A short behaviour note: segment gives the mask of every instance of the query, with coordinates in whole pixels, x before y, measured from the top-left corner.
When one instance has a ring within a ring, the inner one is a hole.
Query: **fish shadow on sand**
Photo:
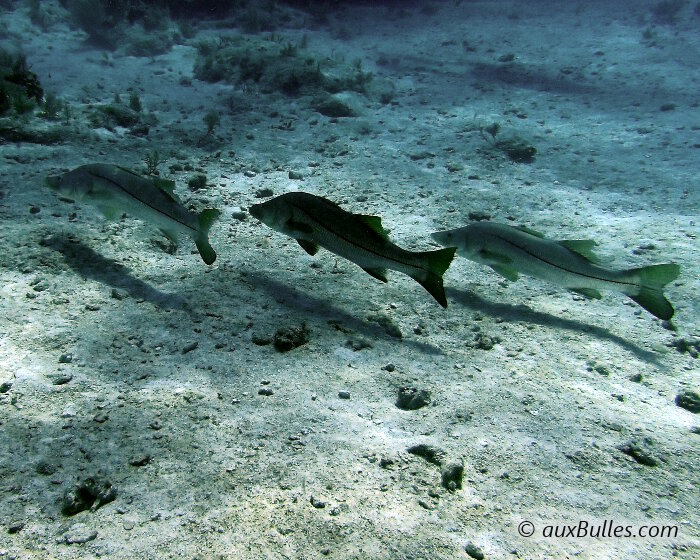
[[[273,298],[290,309],[305,315],[313,315],[316,319],[337,322],[348,328],[358,332],[369,339],[383,339],[395,342],[399,340],[389,334],[381,326],[361,318],[330,303],[325,299],[315,297],[269,277],[256,271],[246,271],[245,277],[254,284],[266,292]],[[414,347],[426,354],[438,355],[443,353],[439,347],[421,341],[403,338],[400,342]],[[370,314],[369,309],[357,313]]]
[[[58,234],[44,240],[43,245],[60,253],[69,267],[82,276],[124,291],[134,298],[148,301],[159,307],[176,310],[188,310],[189,307],[187,301],[177,294],[162,292],[132,275],[128,268],[114,260],[104,257],[80,241],[62,234]]]
[[[474,62],[471,67],[471,75],[483,82],[489,82],[502,83],[507,85],[535,90],[565,94],[588,94],[596,92],[596,88],[582,80],[580,76],[567,77],[547,66],[541,66],[516,62],[504,63],[482,62]]]
[[[509,322],[519,321],[531,324],[538,324],[543,326],[589,334],[601,339],[606,339],[622,347],[644,361],[659,365],[659,358],[656,353],[645,349],[615,334],[604,328],[576,320],[558,317],[550,314],[533,310],[525,305],[515,305],[491,302],[470,291],[448,288],[449,296],[451,301],[470,308],[481,311],[491,316],[499,317]]]

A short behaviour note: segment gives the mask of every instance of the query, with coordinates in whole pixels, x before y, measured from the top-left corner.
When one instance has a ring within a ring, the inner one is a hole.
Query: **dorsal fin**
[[[557,242],[562,246],[581,256],[590,262],[595,263],[601,263],[600,259],[594,254],[593,249],[597,244],[592,240],[561,240]]]
[[[544,234],[541,233],[526,226],[521,225],[519,226],[512,226],[516,229],[523,232],[534,236],[540,238],[545,238]]]
[[[143,178],[143,176],[135,171],[124,167],[119,165],[115,165],[112,167],[115,167],[122,171],[123,171],[132,175],[134,175],[140,178]]]
[[[174,192],[175,184],[173,180],[164,179],[159,177],[151,176],[145,177],[138,173],[130,169],[120,166],[114,166],[122,171],[143,180],[149,180],[158,188],[169,196],[174,201],[181,204],[181,201]]]
[[[387,233],[383,227],[381,221],[381,217],[369,215],[357,214],[357,218],[370,228],[372,230],[380,235],[385,238],[389,237]]]
[[[153,183],[158,188],[172,198],[175,202],[181,202],[177,196],[174,191],[175,185],[175,181],[156,177],[149,178]]]

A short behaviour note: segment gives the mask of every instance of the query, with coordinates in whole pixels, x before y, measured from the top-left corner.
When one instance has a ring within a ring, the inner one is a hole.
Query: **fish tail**
[[[455,254],[456,248],[452,247],[435,251],[422,252],[419,256],[427,261],[427,276],[423,278],[415,277],[413,278],[426,289],[442,307],[447,308],[447,302],[443,284],[443,275],[450,265]]]
[[[674,314],[675,310],[663,293],[663,289],[666,285],[677,278],[680,272],[680,265],[673,263],[667,263],[638,268],[627,271],[639,279],[638,292],[627,295],[633,300],[655,316],[663,320],[670,320]]]
[[[209,242],[208,235],[212,224],[217,220],[221,213],[218,209],[205,209],[198,216],[198,224],[199,224],[197,236],[195,240],[196,245],[201,257],[206,264],[210,265],[214,263],[216,259],[216,254]]]

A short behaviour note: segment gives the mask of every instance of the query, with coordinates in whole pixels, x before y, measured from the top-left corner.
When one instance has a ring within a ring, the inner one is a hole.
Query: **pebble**
[[[447,489],[452,492],[456,491],[458,489],[462,489],[462,483],[464,475],[464,465],[460,462],[451,462],[443,468],[441,475],[442,481],[442,485]]]
[[[239,207],[233,207],[231,213],[231,217],[239,221],[243,221],[247,219],[247,213],[244,211]]]
[[[113,288],[111,292],[111,297],[119,301],[123,300],[126,296],[124,292],[119,290],[115,288]]]
[[[258,390],[258,395],[267,396],[272,396],[274,393],[272,389],[268,387],[263,387]]]
[[[697,392],[690,390],[684,390],[677,394],[675,401],[676,405],[689,411],[696,414],[700,412],[700,396]]]
[[[480,548],[476,545],[470,542],[464,546],[465,551],[468,555],[476,560],[484,560],[484,554]]]
[[[316,498],[315,496],[311,495],[310,500],[310,502],[313,507],[317,509],[321,509],[325,508],[327,504],[323,501]]]
[[[267,335],[258,333],[253,333],[251,339],[254,345],[263,346],[268,345],[273,342],[273,338]]]
[[[75,405],[72,403],[68,403],[63,410],[61,414],[62,419],[63,418],[70,418],[75,417],[77,413],[76,412]]]
[[[357,336],[348,339],[345,344],[346,347],[351,349],[354,351],[359,351],[368,348],[373,348],[373,344],[367,339],[361,336]]]
[[[281,352],[285,352],[306,344],[310,339],[310,332],[307,328],[304,321],[299,328],[295,328],[291,327],[277,330],[274,337],[274,347]]]
[[[78,481],[73,487],[68,489],[64,496],[62,504],[62,513],[67,516],[74,515],[82,511],[89,509],[93,511],[106,504],[116,499],[117,493],[116,489],[107,479],[97,479],[93,477],[89,477],[81,481]]]
[[[6,381],[0,384],[0,394],[4,394],[8,392],[11,388],[13,384],[11,381]]]
[[[103,423],[107,421],[109,417],[107,413],[103,412],[100,412],[94,416],[93,420],[98,423]]]
[[[195,341],[183,347],[182,352],[182,354],[186,354],[195,349],[198,347],[198,343],[199,342]]]
[[[61,540],[67,544],[83,544],[90,541],[95,540],[98,534],[98,530],[91,529],[82,524],[76,524],[65,534]]]
[[[73,378],[73,374],[67,373],[62,372],[60,373],[48,374],[47,377],[52,383],[53,385],[58,386],[66,384],[70,382]]]
[[[44,475],[51,475],[55,473],[57,469],[57,467],[45,460],[42,460],[37,463],[35,471],[39,474]]]
[[[64,353],[59,356],[58,363],[65,364],[71,363],[73,359],[73,354],[71,353]]]
[[[622,445],[618,446],[618,449],[627,455],[631,457],[638,463],[645,466],[657,466],[659,462],[650,449],[652,442],[648,437],[643,440],[634,440]]]
[[[469,212],[468,216],[471,221],[480,221],[489,220],[491,219],[491,215],[487,213],[480,211],[473,211]]]
[[[471,344],[472,347],[483,350],[490,350],[500,341],[498,337],[492,337],[484,333],[477,333],[474,338],[474,342]]]
[[[381,369],[391,373],[391,372],[395,371],[396,368],[394,364],[393,363],[389,363],[384,366]]]
[[[11,522],[9,526],[8,527],[8,533],[11,534],[15,534],[19,532],[24,528],[25,524],[23,521],[19,520],[14,520],[16,521]]]
[[[144,466],[151,462],[151,458],[152,458],[150,454],[144,454],[131,458],[128,463],[132,466],[139,467]]]
[[[442,450],[431,445],[423,444],[418,444],[408,448],[408,453],[418,456],[433,464],[440,466],[444,463],[446,453]]]
[[[429,391],[422,389],[418,389],[414,387],[401,387],[399,390],[397,400],[395,404],[399,408],[403,410],[417,410],[431,403],[431,396]]]
[[[340,392],[339,390],[338,397],[341,399],[349,400],[351,397],[350,392],[346,390],[341,390]]]

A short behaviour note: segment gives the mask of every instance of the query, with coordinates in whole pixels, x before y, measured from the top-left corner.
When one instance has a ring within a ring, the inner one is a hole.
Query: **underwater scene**
[[[24,559],[578,559],[700,559],[700,260],[700,2],[693,0],[548,1],[524,0],[339,1],[327,0],[0,0],[0,559]]]

